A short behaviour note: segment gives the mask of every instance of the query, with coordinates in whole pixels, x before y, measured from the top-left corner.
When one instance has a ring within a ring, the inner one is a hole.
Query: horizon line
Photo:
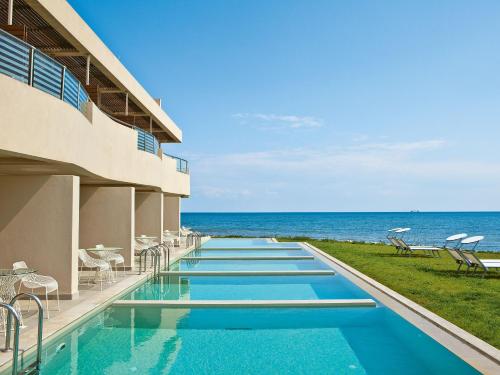
[[[413,211],[410,210],[406,211],[183,211],[180,213],[195,214],[260,214],[270,214],[293,213],[500,213],[500,210],[480,210],[474,211],[460,210],[454,211],[450,210],[430,211],[421,211],[423,210]]]

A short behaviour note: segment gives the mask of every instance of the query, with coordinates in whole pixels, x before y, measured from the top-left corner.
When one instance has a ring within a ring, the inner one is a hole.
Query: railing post
[[[77,108],[80,109],[80,96],[81,84],[82,83],[78,82],[78,86],[77,101]]]
[[[12,370],[12,374],[17,374],[18,362],[19,340],[20,321],[19,316],[14,307],[9,304],[0,301],[0,308],[5,308],[7,311],[7,320],[5,328],[6,332],[5,348],[0,351],[5,352],[10,351],[12,318],[13,316],[15,321],[14,332],[14,344],[13,349]]]
[[[66,68],[67,67],[63,66],[61,74],[61,82],[60,91],[61,89],[60,95],[60,99],[63,100],[64,100],[64,96],[65,78],[65,74]]]
[[[167,271],[170,271],[170,248],[171,247],[167,246]]]
[[[33,82],[34,68],[35,49],[32,47],[31,46],[29,54],[28,73],[28,85],[33,86]]]
[[[43,306],[39,298],[35,295],[31,293],[19,293],[11,300],[10,305],[13,306],[16,301],[22,296],[26,296],[30,299],[34,300],[38,308],[38,320],[37,343],[37,352],[36,369],[39,370],[42,362],[42,350],[43,328],[43,318],[44,320]]]

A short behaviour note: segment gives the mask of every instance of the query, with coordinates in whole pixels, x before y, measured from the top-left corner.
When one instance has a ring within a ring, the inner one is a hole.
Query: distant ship
[[[417,213],[421,211],[419,210],[412,210],[409,212],[413,213]]]

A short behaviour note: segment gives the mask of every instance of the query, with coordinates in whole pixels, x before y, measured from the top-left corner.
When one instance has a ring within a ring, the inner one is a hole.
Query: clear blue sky
[[[184,211],[353,211],[432,210],[500,210],[500,1],[443,0],[439,1],[227,0],[195,1],[69,0],[72,5],[153,96],[163,98],[164,108],[184,131],[184,144],[167,146],[168,152],[185,157],[191,162],[192,198],[183,201]]]

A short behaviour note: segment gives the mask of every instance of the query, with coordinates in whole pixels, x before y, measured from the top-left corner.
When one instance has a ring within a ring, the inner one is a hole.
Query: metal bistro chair
[[[53,277],[49,276],[40,275],[35,273],[31,273],[21,277],[19,286],[18,293],[20,292],[22,286],[23,286],[31,290],[32,294],[35,289],[45,288],[46,304],[46,311],[47,319],[50,319],[49,312],[49,301],[48,294],[52,292],[56,292],[57,304],[57,311],[60,311],[60,306],[58,286],[58,282]],[[24,261],[18,261],[13,264],[13,270],[21,269],[29,268]],[[30,310],[31,300],[29,299],[28,307],[28,311]]]
[[[101,259],[97,259],[92,257],[87,253],[85,249],[79,249],[79,258],[83,265],[84,266],[90,268],[95,268],[96,270],[94,280],[95,282],[100,281],[100,288],[102,292],[102,286],[103,280],[107,280],[109,283],[112,279],[112,272],[111,267],[109,263]],[[91,278],[87,279],[88,285]],[[80,268],[80,273],[82,270],[82,265]]]
[[[116,253],[112,251],[101,251],[97,253],[100,257],[100,258],[111,264],[114,263],[115,267],[115,277],[119,276],[118,275],[117,272],[117,268],[118,264],[122,264],[123,274],[125,274],[125,262],[124,257],[120,254]],[[104,248],[104,244],[97,244],[95,249],[102,249]]]

